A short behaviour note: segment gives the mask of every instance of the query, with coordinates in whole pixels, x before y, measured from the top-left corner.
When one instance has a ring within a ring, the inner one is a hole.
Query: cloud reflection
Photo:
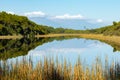
[[[84,50],[85,52],[85,48],[47,48],[49,49],[39,50],[32,50],[28,52],[28,55],[37,56],[41,56],[49,54],[63,54],[74,53],[79,54],[83,52]]]

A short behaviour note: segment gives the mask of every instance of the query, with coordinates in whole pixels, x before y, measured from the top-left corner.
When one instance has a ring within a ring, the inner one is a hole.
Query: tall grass
[[[32,60],[33,59],[29,59],[29,60],[25,58],[24,57],[20,63],[17,59],[15,63],[11,62],[1,62],[0,65],[0,80],[120,80],[120,65],[117,63],[116,63],[109,65],[107,61],[106,62],[103,67],[101,60],[100,59],[96,59],[95,64],[93,64],[91,68],[86,66],[86,67],[82,65],[82,64],[79,58],[78,60],[74,66],[73,66],[65,60],[64,63],[60,63],[57,58],[56,61],[51,58],[49,59],[45,58],[44,61],[39,61],[35,66],[34,64]]]

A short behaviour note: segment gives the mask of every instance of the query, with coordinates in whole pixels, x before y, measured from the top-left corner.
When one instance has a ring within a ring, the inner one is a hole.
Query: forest
[[[113,24],[108,26],[102,27],[101,28],[88,30],[88,33],[100,34],[114,36],[112,35],[116,36],[120,36],[120,22],[117,22],[113,21]]]
[[[50,34],[50,33],[54,34],[65,33],[75,33],[79,34],[80,33],[91,34],[89,33],[94,34],[100,34],[109,35],[113,35],[120,36],[120,22],[117,22],[113,21],[113,24],[108,26],[103,27],[95,29],[83,30],[81,30],[67,29],[60,27],[61,28],[56,28],[49,26],[36,24],[36,23],[28,19],[27,17],[23,16],[19,16],[14,14],[10,14],[3,11],[4,12],[0,12],[0,34],[1,36],[6,35],[20,35],[29,37],[37,35]]]
[[[54,33],[73,33],[80,32],[80,30],[67,29],[61,28],[55,28],[48,26],[43,25],[39,25],[35,23],[34,22],[29,20],[28,18],[24,16],[20,16],[11,14],[4,12],[0,12],[0,35],[16,35],[31,36],[43,34]]]

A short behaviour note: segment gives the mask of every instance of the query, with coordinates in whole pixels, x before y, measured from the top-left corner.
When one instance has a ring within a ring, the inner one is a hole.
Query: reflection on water
[[[15,40],[0,40],[0,59],[3,60],[9,60],[7,61],[13,60],[17,58],[17,59],[21,59],[20,55],[21,56],[32,57],[32,58],[35,64],[38,60],[44,59],[43,58],[45,57],[50,58],[48,57],[53,57],[55,60],[57,56],[59,60],[63,60],[65,59],[73,64],[75,63],[78,58],[79,57],[85,64],[89,64],[93,63],[96,58],[96,57],[100,57],[100,58],[103,62],[103,64],[106,57],[107,56],[109,60],[109,62],[112,62],[116,60],[120,60],[120,52],[116,51],[117,52],[113,52],[119,47],[112,48],[114,47],[109,46],[109,45],[96,40],[90,40],[78,38],[66,37],[58,37],[56,38],[42,38],[36,39],[38,38],[31,39],[23,38],[25,39]],[[111,44],[112,46],[114,45],[112,44]]]
[[[48,57],[49,58],[51,56],[55,56],[52,58],[56,59],[56,56],[61,60],[65,59],[73,64],[77,61],[78,57],[80,57],[81,61],[84,62],[86,63],[84,64],[89,64],[93,63],[96,59],[96,57],[98,57],[102,60],[103,64],[107,56],[109,60],[109,62],[112,62],[116,60],[120,60],[120,53],[118,52],[113,52],[113,48],[110,46],[104,43],[102,43],[99,41],[94,40],[78,39],[69,39],[71,40],[58,41],[54,41],[50,43],[45,44],[41,46],[39,46],[32,50],[30,50],[28,55],[33,57],[34,62],[35,62],[40,59],[44,57]]]
[[[65,37],[67,38],[63,37],[59,37],[55,38],[24,38],[16,40],[8,39],[1,39],[0,42],[0,59],[4,60],[15,57],[27,55],[29,50],[34,49],[36,47],[48,42],[52,42],[54,40],[58,40],[58,41],[66,39],[70,39],[72,37]]]

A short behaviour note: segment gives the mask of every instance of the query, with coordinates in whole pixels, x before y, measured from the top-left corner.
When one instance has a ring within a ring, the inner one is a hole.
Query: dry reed
[[[109,66],[107,62],[105,64],[105,68],[102,64],[101,60],[97,59],[96,58],[96,62],[91,68],[87,67],[83,67],[83,64],[82,66],[81,62],[79,58],[78,60],[74,66],[73,66],[65,60],[64,63],[59,63],[58,59],[56,59],[56,61],[51,58],[49,59],[45,58],[44,61],[39,61],[35,66],[34,63],[33,64],[32,59],[29,59],[23,58],[22,61],[20,61],[16,60],[16,63],[10,62],[12,63],[5,62],[1,62],[0,65],[0,80],[120,80],[120,65],[116,63]]]

